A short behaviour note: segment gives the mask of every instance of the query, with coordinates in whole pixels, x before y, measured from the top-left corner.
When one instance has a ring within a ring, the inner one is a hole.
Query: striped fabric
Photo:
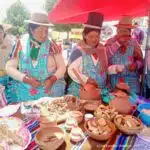
[[[36,120],[24,120],[25,124],[25,125],[29,130],[31,134],[32,138],[31,137],[31,142],[26,150],[34,150],[38,149],[38,145],[36,143],[34,139],[35,135],[38,131],[40,126],[39,127],[39,122]]]

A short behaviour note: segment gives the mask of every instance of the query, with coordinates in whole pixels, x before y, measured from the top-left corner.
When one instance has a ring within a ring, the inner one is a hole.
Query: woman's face
[[[48,27],[44,26],[40,26],[38,27],[33,30],[31,30],[32,35],[37,41],[42,43],[43,42],[47,40],[48,34]]]
[[[93,31],[89,32],[86,36],[85,34],[85,38],[87,45],[88,45],[92,47],[94,47],[99,43],[100,37],[100,33],[99,33],[95,31]]]
[[[4,38],[4,32],[0,27],[0,40],[1,42]]]
[[[131,34],[131,30],[130,29],[122,28],[118,27],[120,28],[117,28],[117,35],[120,36],[130,36]]]

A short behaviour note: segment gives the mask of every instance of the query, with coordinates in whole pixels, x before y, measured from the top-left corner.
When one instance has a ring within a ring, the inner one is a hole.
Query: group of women
[[[143,58],[140,46],[138,44],[131,36],[131,32],[134,27],[132,24],[132,16],[122,16],[119,22],[116,26],[117,30],[117,34],[112,38],[107,41],[105,45],[100,43],[100,37],[104,16],[100,13],[93,12],[89,14],[87,22],[84,24],[83,39],[73,49],[67,66],[65,65],[61,51],[55,43],[54,41],[48,38],[48,27],[52,25],[49,23],[47,13],[35,12],[31,15],[30,20],[27,20],[29,37],[19,40],[12,55],[11,59],[6,64],[5,68],[8,76],[12,78],[12,79],[6,87],[5,94],[9,104],[10,103],[24,101],[35,100],[45,96],[55,97],[62,96],[67,93],[79,97],[81,96],[79,91],[82,85],[79,80],[75,75],[73,70],[75,69],[85,84],[90,84],[101,89],[102,91],[107,91],[107,98],[103,101],[109,102],[113,98],[109,95],[109,91],[113,89],[120,82],[124,82],[128,84],[132,92],[139,94],[140,92],[140,78],[142,74],[143,64]],[[71,79],[71,81],[66,91],[66,83],[63,77],[66,71]]]

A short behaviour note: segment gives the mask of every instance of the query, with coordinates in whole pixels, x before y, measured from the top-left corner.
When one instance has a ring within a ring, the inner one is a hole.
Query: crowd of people
[[[123,82],[129,85],[132,92],[138,95],[140,94],[143,87],[141,87],[141,79],[143,75],[144,62],[141,47],[144,35],[140,29],[138,23],[132,24],[133,20],[132,16],[123,15],[116,26],[116,35],[108,40],[105,44],[100,44],[100,37],[103,26],[103,22],[104,18],[103,14],[94,12],[89,13],[87,21],[84,25],[83,35],[83,39],[78,42],[72,49],[67,66],[65,65],[61,49],[54,41],[49,39],[48,34],[48,29],[51,25],[48,20],[48,16],[46,13],[34,12],[31,16],[30,20],[27,20],[28,26],[28,37],[24,39],[18,39],[14,45],[8,40],[2,25],[0,27],[0,84],[5,86],[5,95],[8,103],[13,103],[38,99],[45,96],[56,97],[62,96],[66,94],[71,94],[80,98],[80,93],[79,91],[82,86],[79,79],[76,76],[73,70],[77,72],[85,83],[101,89],[101,93],[104,101],[108,103],[112,98],[110,92],[115,88],[118,83]],[[144,86],[149,90],[150,86],[149,85],[150,67],[147,67],[147,78]],[[68,74],[67,79],[63,78]]]

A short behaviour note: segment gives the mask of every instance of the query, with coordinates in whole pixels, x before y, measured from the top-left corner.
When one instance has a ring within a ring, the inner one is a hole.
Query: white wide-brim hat
[[[133,20],[132,16],[128,15],[123,15],[120,19],[118,24],[114,26],[116,26],[118,28],[125,28],[132,29],[136,27],[132,24],[132,20]]]
[[[53,24],[50,24],[48,18],[48,14],[45,12],[33,12],[33,14],[32,12],[29,20],[25,20],[26,23],[30,23],[43,26],[53,26]]]

